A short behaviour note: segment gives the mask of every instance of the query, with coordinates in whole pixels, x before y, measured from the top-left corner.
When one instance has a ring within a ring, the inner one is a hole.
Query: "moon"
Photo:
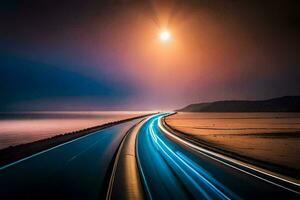
[[[163,31],[159,34],[159,36],[160,40],[164,42],[169,41],[171,37],[171,35],[169,31],[165,30]]]

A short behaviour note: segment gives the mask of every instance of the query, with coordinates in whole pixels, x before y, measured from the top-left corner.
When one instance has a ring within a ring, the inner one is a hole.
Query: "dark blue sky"
[[[300,7],[298,1],[244,1],[190,0],[186,1],[164,0],[127,1],[65,0],[30,0],[26,1],[14,0],[3,0],[0,4],[0,111],[35,110],[133,110],[178,108],[190,103],[228,99],[263,99],[279,96],[300,94],[300,62],[299,58],[300,46]],[[172,41],[163,45],[156,37],[162,28],[171,29]]]
[[[1,77],[0,82],[0,91],[1,95],[0,104],[0,110],[5,111],[16,110],[43,110],[44,108],[54,110],[66,109],[87,110],[98,109],[102,110],[111,109],[124,109],[124,104],[128,98],[132,96],[136,88],[128,83],[119,81],[114,81],[113,77],[97,74],[97,79],[92,78],[80,73],[70,70],[70,67],[62,66],[55,66],[18,57],[3,52],[0,56],[1,67],[0,70]]]

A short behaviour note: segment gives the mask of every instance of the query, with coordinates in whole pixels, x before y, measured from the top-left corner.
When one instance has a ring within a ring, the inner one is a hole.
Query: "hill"
[[[250,101],[240,100],[232,100],[220,101],[201,103],[191,104],[181,109],[176,111],[183,112],[300,112],[300,96],[285,96],[283,97],[276,98],[265,100]]]

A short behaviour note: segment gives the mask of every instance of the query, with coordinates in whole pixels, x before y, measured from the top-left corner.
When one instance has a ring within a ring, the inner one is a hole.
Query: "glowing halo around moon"
[[[171,39],[171,35],[169,31],[165,30],[161,32],[160,31],[159,37],[161,41],[166,42],[170,40]]]

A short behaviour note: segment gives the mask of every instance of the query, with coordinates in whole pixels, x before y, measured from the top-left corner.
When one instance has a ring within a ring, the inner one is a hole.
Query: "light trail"
[[[233,168],[247,174],[276,186],[298,194],[300,194],[300,192],[282,185],[273,181],[267,179],[252,173],[243,169],[237,166],[242,166],[243,167],[265,175],[279,180],[293,185],[297,187],[299,187],[300,185],[299,184],[289,180],[280,177],[267,172],[251,166],[247,164],[229,157],[220,154],[203,148],[194,144],[193,144],[188,141],[184,140],[181,138],[171,133],[163,127],[163,126],[160,120],[159,122],[159,126],[161,130],[165,133],[170,136],[193,149],[197,150],[201,154],[206,156],[223,164]],[[233,164],[237,165],[236,167]]]
[[[232,199],[266,199],[273,195],[280,199],[299,199],[299,193],[293,188],[288,188],[291,186],[276,181],[253,171],[251,172],[241,166],[238,166],[221,158],[214,156],[213,152],[191,143],[175,134],[168,131],[161,122],[162,117],[165,117],[169,113],[161,113],[148,118],[140,128],[137,137],[136,143],[137,161],[143,184],[148,199],[221,199],[225,200]]]
[[[170,158],[170,159],[175,166],[177,166],[180,170],[191,182],[207,199],[211,199],[208,194],[204,191],[202,187],[199,183],[202,183],[209,187],[213,191],[217,194],[220,199],[225,199],[229,200],[230,198],[228,197],[221,191],[216,187],[209,181],[201,175],[199,174],[195,168],[198,168],[198,166],[194,167],[187,162],[179,156],[161,139],[153,129],[153,125],[154,121],[152,121],[149,128],[150,128],[150,132],[153,140],[157,145],[161,151],[162,152],[163,152],[166,157]]]
[[[145,132],[148,133],[144,136],[148,137],[142,139],[149,139],[149,142],[145,143],[147,146],[148,151],[153,153],[152,157],[158,159],[153,162],[158,163],[164,161],[168,167],[172,168],[178,178],[181,183],[176,185],[184,184],[186,189],[189,191],[188,193],[197,199],[197,198],[201,197],[205,199],[221,199],[228,200],[232,197],[235,199],[240,199],[240,198],[208,174],[206,175],[203,174],[204,170],[197,164],[193,162],[186,156],[184,152],[178,151],[166,137],[162,134],[160,132],[157,125],[159,119],[162,115],[161,114],[150,118],[146,122],[148,125]],[[139,164],[140,169],[142,173],[142,177],[148,195],[150,199],[153,199],[153,192],[149,186],[147,178],[144,173],[143,166]],[[140,163],[139,158],[137,163]],[[176,177],[172,178],[176,180]],[[188,191],[182,191],[186,193]],[[138,159],[140,156],[138,154]]]

